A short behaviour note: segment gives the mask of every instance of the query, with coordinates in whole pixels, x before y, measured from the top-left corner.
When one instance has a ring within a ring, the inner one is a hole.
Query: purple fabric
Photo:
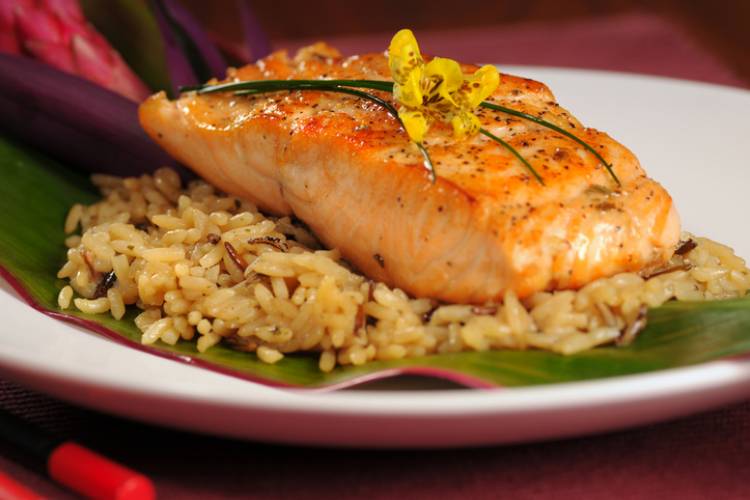
[[[0,380],[0,406],[65,437],[71,437],[153,478],[161,498],[414,498],[614,498],[621,499],[662,498],[698,499],[709,498],[750,498],[750,484],[745,477],[750,458],[750,401],[700,415],[633,430],[555,442],[481,449],[434,451],[384,452],[325,450],[238,442],[161,429],[77,408]],[[594,68],[640,72],[742,86],[747,86],[710,54],[669,23],[646,15],[629,15],[605,19],[459,31],[417,33],[424,51],[461,59],[506,64],[528,64]],[[5,445],[0,443],[0,470],[51,498],[74,498],[51,482],[18,464]],[[382,50],[390,34],[329,39],[345,53]],[[276,46],[292,47],[302,42],[278,42]]]

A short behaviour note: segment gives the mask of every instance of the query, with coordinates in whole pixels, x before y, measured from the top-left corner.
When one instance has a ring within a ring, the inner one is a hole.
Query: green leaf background
[[[673,302],[649,312],[647,327],[632,345],[625,347],[604,347],[571,356],[564,356],[542,351],[499,351],[450,354],[387,362],[374,362],[365,366],[338,368],[328,375],[318,371],[316,355],[289,355],[275,365],[264,364],[253,355],[218,346],[202,354],[197,352],[192,342],[181,342],[174,347],[163,344],[150,348],[155,353],[187,356],[205,366],[271,384],[316,387],[344,385],[365,376],[402,369],[416,371],[450,371],[500,386],[523,386],[593,379],[685,366],[730,356],[750,353],[750,297],[741,299],[699,303],[683,303]],[[55,278],[56,272],[65,260],[63,221],[70,206],[75,202],[90,203],[98,196],[85,176],[7,140],[0,138],[0,233],[0,264],[18,280],[37,304],[48,310],[57,311],[56,297],[64,282]],[[133,345],[139,345],[140,333],[130,319],[138,312],[131,310],[125,320],[117,321],[106,315],[88,315],[71,311],[67,313],[102,325]]]

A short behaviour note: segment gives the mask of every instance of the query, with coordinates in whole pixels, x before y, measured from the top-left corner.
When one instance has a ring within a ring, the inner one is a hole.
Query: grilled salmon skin
[[[434,124],[424,142],[436,167],[437,181],[432,184],[421,155],[394,117],[372,102],[350,95],[307,90],[248,96],[187,92],[174,101],[159,92],[140,105],[140,120],[147,133],[174,157],[225,192],[249,199],[267,212],[296,216],[307,224],[325,245],[336,248],[365,275],[418,296],[463,303],[479,303],[500,298],[507,290],[524,297],[541,290],[577,288],[599,277],[659,267],[669,259],[679,239],[680,223],[670,195],[656,182],[647,177],[633,153],[604,133],[585,127],[559,104],[544,84],[502,73],[499,87],[489,100],[546,119],[582,138],[611,163],[622,184],[618,186],[597,158],[571,139],[534,123],[483,108],[477,112],[483,127],[513,145],[545,179],[543,186],[503,147],[480,134],[464,140],[454,139],[450,125]],[[344,58],[324,43],[301,50],[293,59],[279,51],[255,64],[228,71],[227,81],[302,78],[390,79],[387,58],[381,53]],[[465,64],[464,72],[477,69]]]

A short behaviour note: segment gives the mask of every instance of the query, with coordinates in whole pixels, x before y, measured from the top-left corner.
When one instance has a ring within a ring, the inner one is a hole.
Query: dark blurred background
[[[248,0],[254,11],[276,46],[294,45],[295,40],[328,39],[343,36],[393,32],[400,27],[409,27],[416,31],[433,30],[463,30],[474,27],[498,27],[497,36],[502,36],[502,27],[529,25],[553,26],[557,23],[573,23],[601,19],[617,19],[624,15],[655,16],[689,36],[691,40],[713,55],[745,82],[750,82],[750,0],[503,0],[476,2],[457,0],[379,0],[366,2],[333,0],[308,0],[303,2],[286,0]],[[183,0],[213,31],[228,39],[241,39],[240,28],[233,14],[236,0]],[[506,62],[498,56],[497,62]]]

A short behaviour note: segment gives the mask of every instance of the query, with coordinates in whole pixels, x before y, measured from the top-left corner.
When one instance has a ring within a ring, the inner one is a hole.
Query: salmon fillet
[[[338,248],[344,257],[366,275],[417,296],[464,303],[479,303],[500,298],[508,290],[523,298],[537,291],[579,287],[595,279],[623,272],[657,268],[667,262],[679,240],[680,223],[670,195],[656,182],[647,177],[633,153],[606,134],[584,126],[558,103],[545,84],[501,73],[500,84],[490,101],[541,117],[573,133],[597,149],[612,165],[622,184],[619,188],[596,158],[574,141],[539,125],[487,109],[477,111],[483,127],[512,144],[540,173],[546,185],[538,183],[518,160],[498,144],[479,134],[461,141],[454,139],[450,125],[434,124],[424,142],[436,167],[437,181],[432,185],[420,153],[396,120],[378,105],[353,96],[308,90],[249,96],[185,93],[173,102],[160,92],[140,105],[140,119],[145,131],[171,155],[226,192],[249,199],[267,212],[295,216],[305,222],[326,246]],[[382,53],[343,58],[329,46],[317,44],[300,51],[293,59],[281,51],[244,68],[229,70],[227,80],[338,78],[390,80],[387,59]],[[477,67],[464,65],[464,72],[473,72]]]

